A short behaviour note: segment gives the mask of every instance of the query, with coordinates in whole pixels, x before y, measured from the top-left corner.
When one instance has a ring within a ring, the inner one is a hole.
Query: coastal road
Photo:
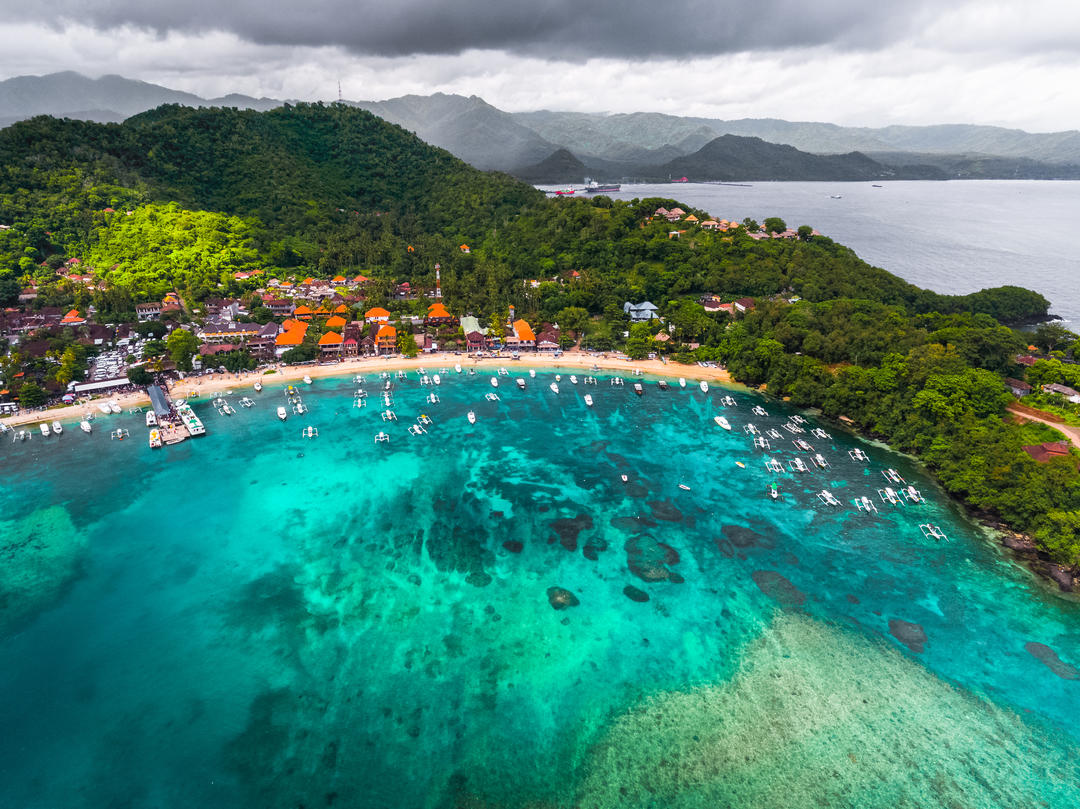
[[[1061,422],[1054,421],[1050,418],[1038,415],[1026,409],[1014,408],[1014,405],[1009,405],[1006,410],[1021,418],[1030,421],[1034,421],[1042,423],[1052,427],[1062,433],[1070,440],[1074,447],[1080,448],[1080,428]],[[1045,414],[1048,416],[1052,414]]]

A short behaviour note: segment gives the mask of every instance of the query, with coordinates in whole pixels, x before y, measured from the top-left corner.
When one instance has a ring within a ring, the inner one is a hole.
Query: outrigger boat
[[[390,438],[389,435],[384,432],[380,432],[375,435],[374,440],[376,443],[383,442],[389,442]]]
[[[805,439],[798,438],[792,441],[793,445],[797,448],[803,451],[809,452],[813,452],[814,450],[813,446],[808,443]]]
[[[301,433],[302,437],[311,438],[318,437],[318,429],[312,426],[307,426],[306,428],[302,429]]]
[[[769,416],[767,412],[761,405],[756,405],[752,408],[752,412],[756,415],[763,417]]]
[[[829,440],[832,438],[830,434],[820,428],[815,428],[811,430],[811,434],[820,439],[825,440]]]
[[[791,434],[804,434],[805,430],[801,427],[796,424],[790,422],[786,422],[781,426]]]
[[[853,501],[858,510],[868,513],[877,514],[878,510],[872,500],[865,496],[857,498]]]
[[[771,429],[766,430],[766,436],[773,440],[779,440],[782,438],[782,434],[778,430],[770,428]]]
[[[806,419],[800,415],[791,415],[790,419],[794,422],[801,425],[806,423]]]
[[[255,403],[253,400],[247,397],[243,397],[240,401],[240,403],[243,407],[248,408],[252,407]]]
[[[382,420],[387,421],[394,421],[398,420],[395,412],[391,410],[387,409],[381,413]]]
[[[733,407],[737,406],[737,402],[731,395],[726,395],[721,399],[721,403],[726,407]]]
[[[942,530],[938,526],[928,523],[918,525],[926,538],[931,539],[948,541],[948,538]]]
[[[788,463],[789,469],[793,472],[805,473],[810,471],[801,458],[795,458]]]
[[[426,397],[426,401],[429,403],[438,403],[442,401],[439,396],[433,392]]]
[[[863,450],[856,448],[848,452],[849,457],[854,461],[866,463],[869,462],[869,457]]]
[[[509,375],[509,371],[504,367],[500,367],[498,370],[498,375],[501,376],[507,376]]]
[[[591,394],[585,394],[584,398],[585,404],[589,407],[593,407],[593,399]]]
[[[819,453],[816,453],[813,457],[813,461],[818,467],[822,469],[826,469],[830,467],[830,465],[826,459]]]
[[[729,431],[732,429],[730,424],[726,418],[718,415],[713,418],[714,422],[719,426],[724,429]]]
[[[592,376],[585,376],[583,382],[587,385],[596,385],[597,381],[596,377]]]
[[[362,408],[366,406],[366,399],[362,397],[355,397],[353,405],[356,408]]]
[[[753,423],[750,423],[744,426],[744,433],[751,435],[758,435],[759,431]]]
[[[889,468],[881,472],[888,482],[899,484],[906,484],[906,482],[894,468]]]
[[[886,502],[892,505],[897,505],[902,502],[896,492],[896,491],[889,487],[877,490],[882,502]]]
[[[421,415],[417,417],[417,422],[422,425],[432,425],[432,419],[425,414],[421,414]]]
[[[767,450],[771,449],[769,441],[765,438],[759,436],[754,439],[754,446],[762,450]]]
[[[624,380],[620,377],[612,377],[610,381],[610,386],[624,386]]]
[[[110,437],[114,440],[122,440],[129,436],[128,430],[121,428],[119,428],[111,432]]]
[[[427,431],[420,425],[419,424],[415,425],[410,425],[407,431],[411,434],[416,435],[426,434]]]
[[[817,494],[820,501],[829,506],[840,506],[841,504],[829,490],[825,489]]]
[[[916,504],[924,503],[925,500],[920,491],[909,485],[900,489],[901,494],[909,503]]]
[[[489,401],[499,401],[500,398],[496,392],[490,392],[485,395],[485,399]]]

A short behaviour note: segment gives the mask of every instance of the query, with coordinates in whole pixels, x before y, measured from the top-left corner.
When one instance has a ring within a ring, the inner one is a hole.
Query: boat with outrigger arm
[[[848,455],[853,461],[865,463],[869,462],[869,457],[861,448],[856,448],[848,451]]]
[[[909,485],[900,489],[901,494],[909,503],[916,504],[920,504],[925,503],[925,499],[920,491],[913,486]]]
[[[774,458],[769,458],[765,460],[765,466],[767,470],[776,474],[781,474],[784,472],[784,468],[780,462]]]
[[[859,511],[865,512],[869,514],[877,514],[878,511],[873,501],[866,496],[862,496],[857,498],[853,501]]]
[[[801,458],[793,458],[788,465],[791,472],[806,473],[810,471]]]
[[[756,415],[763,417],[768,417],[768,412],[760,405],[756,405],[752,407],[752,412]]]
[[[828,489],[823,489],[817,496],[819,500],[827,506],[836,507],[841,505],[835,496]]]
[[[878,489],[879,496],[883,503],[887,503],[893,505],[898,505],[902,502],[896,491],[889,487],[882,489]]]
[[[949,541],[947,536],[941,528],[932,524],[927,523],[925,524],[920,524],[919,527],[926,538],[931,539]]]
[[[900,485],[905,485],[906,483],[905,479],[893,468],[889,468],[881,472],[888,482]]]

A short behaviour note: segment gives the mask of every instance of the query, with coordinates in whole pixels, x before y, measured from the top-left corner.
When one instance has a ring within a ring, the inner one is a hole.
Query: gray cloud
[[[57,26],[75,23],[106,30],[131,25],[163,34],[174,32],[194,34],[217,30],[230,32],[245,40],[263,45],[338,46],[357,54],[393,57],[414,54],[457,54],[474,48],[577,61],[592,57],[614,57],[632,59],[696,57],[736,52],[829,46],[857,50],[877,48],[912,32],[935,5],[928,0],[891,0],[885,4],[861,0],[760,0],[753,4],[731,0],[535,0],[383,0],[196,0],[161,2],[150,0],[46,0],[33,2],[0,0],[6,21],[31,21]]]

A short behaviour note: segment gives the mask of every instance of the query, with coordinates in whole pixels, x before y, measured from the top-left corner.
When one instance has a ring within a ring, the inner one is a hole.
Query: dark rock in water
[[[773,547],[772,541],[763,535],[758,533],[747,527],[738,525],[723,525],[722,530],[724,535],[735,547],[743,549],[757,546],[765,548],[769,548]]]
[[[492,576],[483,571],[473,571],[466,578],[466,582],[477,587],[484,587],[490,584],[492,580]]]
[[[775,601],[786,607],[800,606],[805,602],[806,596],[796,586],[780,573],[769,570],[756,570],[751,575],[755,583],[764,594]]]
[[[642,590],[631,585],[627,585],[623,591],[625,595],[633,601],[643,603],[650,600],[650,596]]]
[[[715,537],[714,541],[718,549],[725,557],[730,558],[734,557],[735,553],[734,547],[730,541],[724,537]]]
[[[570,591],[560,587],[551,587],[547,589],[547,596],[550,604],[556,610],[561,610],[579,605],[579,599]]]
[[[681,522],[683,519],[683,514],[674,504],[669,501],[651,501],[647,504],[652,508],[653,514],[657,519],[673,522]]]
[[[625,490],[628,495],[633,498],[643,498],[649,494],[648,488],[640,483],[635,481],[631,481],[625,485]]]
[[[562,518],[551,521],[550,526],[557,533],[560,544],[568,551],[576,551],[578,536],[582,530],[593,528],[593,521],[591,516],[587,514],[580,514],[573,518]]]
[[[504,517],[504,512],[500,511],[493,511],[491,515],[493,519],[494,518],[501,519]]]
[[[923,652],[927,637],[922,625],[894,618],[889,620],[889,633],[913,652],[918,653]]]
[[[1070,680],[1080,680],[1080,672],[1077,668],[1062,661],[1052,648],[1039,642],[1028,642],[1025,646],[1026,650],[1049,668],[1054,674],[1063,679]]]
[[[1047,575],[1058,584],[1059,588],[1065,592],[1071,592],[1073,589],[1073,577],[1071,573],[1058,565],[1051,564],[1047,566]]]
[[[538,509],[539,512],[542,513],[546,512],[550,510],[550,506],[546,505],[541,505]]]
[[[417,586],[421,585],[422,581],[421,577],[417,574],[413,573],[408,576],[407,579],[410,584]]]
[[[505,549],[512,553],[521,553],[524,547],[522,542],[517,540],[508,540],[502,543]]]
[[[651,535],[642,534],[628,540],[625,544],[628,568],[635,575],[647,582],[665,581],[671,578],[672,572],[668,569],[668,565],[673,564],[678,560],[678,555],[673,549],[658,542]]]
[[[621,516],[611,518],[610,523],[615,528],[628,532],[634,533],[645,530],[647,528],[656,527],[657,523],[647,517],[633,516]]]
[[[845,597],[848,602],[856,605],[860,603],[860,601],[855,595],[851,594],[847,594]]]
[[[560,622],[561,625],[567,626],[570,624],[570,620],[568,617],[564,617]]]
[[[1012,550],[1027,553],[1033,553],[1037,550],[1033,542],[1025,536],[1017,534],[1007,533],[1002,536],[1002,544]]]
[[[685,582],[685,579],[679,574],[673,571],[669,573],[669,582],[673,584],[681,584]]]

